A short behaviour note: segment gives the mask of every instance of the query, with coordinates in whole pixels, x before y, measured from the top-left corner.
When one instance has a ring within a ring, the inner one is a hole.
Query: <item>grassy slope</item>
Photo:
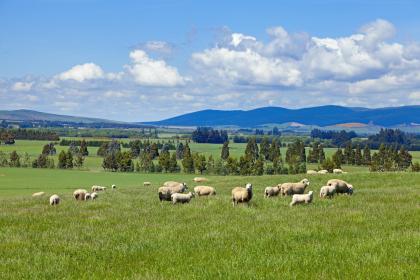
[[[316,197],[312,205],[289,208],[290,198],[276,198],[267,200],[262,197],[263,188],[267,185],[301,179],[302,176],[210,177],[210,184],[216,187],[218,196],[210,198],[195,198],[190,204],[173,206],[168,203],[158,203],[156,189],[163,181],[174,179],[190,182],[194,175],[139,174],[0,168],[0,279],[7,279],[189,279],[279,279],[283,278],[318,279],[414,279],[420,275],[420,204],[420,174],[406,173],[373,174],[369,173],[351,173],[338,176],[354,184],[356,191],[352,197],[342,196],[329,200],[321,200]],[[71,197],[72,190],[81,186],[87,187],[93,184],[119,185],[118,190],[101,193],[98,201],[83,203],[74,201]],[[248,182],[254,183],[255,195],[251,207],[232,208],[230,201],[230,188]],[[59,194],[64,201],[57,207],[49,207],[48,197],[33,199],[29,194],[40,190]],[[317,191],[332,175],[308,176],[311,181],[310,189]],[[140,186],[145,180],[153,182],[153,187],[148,188]]]

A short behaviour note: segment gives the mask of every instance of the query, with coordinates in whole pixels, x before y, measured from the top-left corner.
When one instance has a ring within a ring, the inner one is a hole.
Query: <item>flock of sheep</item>
[[[181,203],[189,203],[194,196],[212,196],[216,195],[216,191],[213,187],[201,185],[194,187],[194,192],[185,193],[188,189],[187,184],[174,181],[167,181],[158,190],[158,196],[160,201],[170,201],[174,204]],[[264,198],[276,197],[280,194],[283,196],[292,196],[291,206],[304,203],[308,204],[313,201],[313,191],[305,192],[310,183],[308,179],[304,179],[299,182],[295,183],[288,182],[264,188]],[[344,194],[353,195],[353,186],[345,181],[338,179],[330,179],[325,186],[321,187],[319,194],[320,198],[331,198],[337,194]],[[245,187],[236,187],[231,190],[231,198],[233,207],[240,203],[245,203],[248,205],[253,197],[253,187],[251,183],[247,183]],[[78,189],[73,192],[74,199],[81,201],[94,200],[98,198],[98,192],[106,191],[107,187],[94,185],[91,189],[91,193],[84,189]],[[58,205],[61,199],[56,193],[50,197],[49,201],[50,205]],[[197,183],[206,182],[207,178],[197,177],[193,179]],[[34,197],[43,196],[45,192],[38,192],[31,195]],[[150,186],[151,182],[144,182],[143,186]],[[111,188],[116,190],[116,185],[112,185]]]
[[[163,186],[158,189],[158,196],[160,201],[172,201],[173,204],[180,203],[189,203],[190,201],[195,195],[202,196],[217,195],[214,188],[209,186],[196,186],[193,192],[183,193],[188,190],[188,188],[186,183],[171,181],[166,181]],[[291,206],[302,203],[311,203],[313,200],[313,191],[309,191],[306,195],[305,190],[309,185],[310,183],[308,179],[304,179],[296,183],[285,183],[279,184],[273,187],[271,186],[265,188],[264,193],[264,197],[268,198],[277,196],[280,194],[283,196],[292,196]],[[331,198],[336,194],[344,194],[353,195],[353,186],[345,181],[338,179],[332,179],[328,181],[326,186],[321,187],[319,194],[320,198]],[[245,187],[236,187],[232,189],[231,196],[233,207],[239,203],[245,203],[249,204],[253,196],[253,191],[252,184],[248,183]],[[205,178],[194,178],[194,182],[202,182],[206,180]]]

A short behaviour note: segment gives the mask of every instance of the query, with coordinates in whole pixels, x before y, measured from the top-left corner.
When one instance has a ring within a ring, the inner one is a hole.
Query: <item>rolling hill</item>
[[[346,107],[329,105],[316,107],[297,109],[290,109],[278,107],[265,107],[247,111],[241,110],[224,111],[222,110],[206,110],[194,112],[155,122],[146,122],[149,124],[163,126],[226,126],[253,127],[268,124],[279,124],[293,122],[308,125],[327,126],[346,123],[350,123],[373,124],[379,126],[389,127],[403,124],[420,123],[420,106],[410,106],[379,108],[372,109],[357,107]]]

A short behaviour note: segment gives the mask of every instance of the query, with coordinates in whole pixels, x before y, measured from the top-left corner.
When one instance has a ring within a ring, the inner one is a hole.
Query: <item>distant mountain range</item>
[[[297,109],[290,109],[278,107],[265,107],[247,111],[241,110],[224,111],[220,110],[206,110],[190,113],[159,121],[151,122],[147,122],[147,124],[162,126],[226,126],[253,127],[270,124],[297,123],[307,125],[325,126],[338,125],[346,126],[346,124],[353,123],[358,125],[365,124],[388,127],[404,124],[409,125],[413,125],[420,124],[420,105],[412,106],[377,108],[373,109],[357,107],[346,107],[329,105],[316,107]]]

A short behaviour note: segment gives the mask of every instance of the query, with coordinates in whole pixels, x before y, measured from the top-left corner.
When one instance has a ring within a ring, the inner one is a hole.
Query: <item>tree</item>
[[[32,165],[35,168],[47,168],[47,162],[48,164],[47,157],[45,154],[40,154],[36,160],[35,159]]]
[[[158,157],[159,156],[158,147],[156,143],[152,143],[150,146],[150,155],[151,159],[154,159]]]
[[[162,168],[163,172],[169,172],[170,166],[170,155],[168,151],[166,151],[161,152],[158,158],[158,163]]]
[[[28,153],[26,152],[25,152],[22,159],[22,167],[30,167],[31,163],[31,159]],[[1,163],[0,161],[0,165],[1,167]]]
[[[20,167],[21,165],[20,161],[20,157],[15,150],[10,153],[9,164],[10,167]]]
[[[197,171],[201,173],[199,174],[203,174],[207,167],[206,159],[204,155],[195,154],[197,155],[194,158],[194,166]]]
[[[262,154],[256,161],[253,167],[252,174],[255,175],[260,176],[264,174],[264,160],[262,156]]]
[[[177,162],[176,153],[172,153],[171,158],[170,156],[169,167],[169,172],[174,173],[180,172],[180,167],[179,167]]]
[[[140,154],[139,163],[139,171],[148,172],[154,172],[155,170],[154,164],[152,159],[151,158],[149,153],[142,153]]]
[[[194,163],[188,143],[186,143],[184,150],[184,154],[182,162],[182,165],[185,173],[194,173]]]
[[[80,143],[80,147],[79,152],[81,156],[88,156],[89,154],[87,147],[87,143],[86,143],[85,139],[81,139],[83,140]]]
[[[254,137],[250,137],[252,138],[249,138],[245,151],[245,156],[246,160],[253,164],[258,158],[259,156],[259,150],[258,146],[256,142],[256,138]]]
[[[237,159],[230,156],[229,156],[227,160],[226,161],[226,165],[227,173],[230,175],[237,175],[239,174],[238,167],[238,163]]]
[[[354,151],[353,151],[351,142],[349,142],[346,146],[344,152],[344,163],[349,164],[354,164]]]
[[[267,137],[264,137],[261,142],[260,145],[260,152],[262,156],[263,154],[264,160],[269,160],[270,156],[270,145],[269,141]]]
[[[223,160],[227,160],[229,157],[229,141],[227,141],[223,143],[223,145],[221,153],[221,157]]]
[[[239,160],[239,171],[240,175],[250,175],[252,170],[252,162],[250,162],[247,158],[247,156],[241,156]]]
[[[53,143],[50,143],[43,146],[42,154],[44,154],[48,156],[51,155],[55,155],[56,153],[56,148],[55,148]]]
[[[334,161],[329,158],[326,158],[322,164],[321,165],[323,169],[328,170],[328,172],[332,173],[334,168],[336,167],[336,163],[332,162]]]
[[[335,168],[340,169],[343,162],[343,154],[341,148],[340,148],[333,154],[332,159],[332,160],[334,167]]]
[[[416,163],[412,164],[411,168],[412,172],[420,172],[420,163],[418,162],[414,162]]]
[[[182,142],[181,142],[177,145],[176,152],[176,159],[179,160],[183,159],[184,150],[184,146]]]
[[[2,151],[0,151],[0,167],[4,167],[8,165],[8,158],[6,154],[7,153],[5,153]]]
[[[282,161],[281,154],[280,146],[279,142],[274,139],[273,139],[270,146],[269,151],[269,156],[268,160],[272,161],[273,162],[277,160]]]
[[[76,157],[76,159],[74,161],[74,165],[78,168],[79,168],[83,167],[84,161],[84,156],[83,158],[82,154],[79,153]]]
[[[215,174],[224,176],[228,174],[227,171],[226,166],[225,168],[224,163],[222,159],[220,158],[215,161],[214,174],[215,172]]]
[[[72,143],[71,141],[69,148],[68,147],[68,152],[69,152],[73,155],[71,156],[76,155],[79,153],[79,149],[74,141]]]
[[[58,163],[57,167],[61,169],[63,169],[67,168],[67,154],[63,149],[59,154],[58,159]]]
[[[118,164],[117,159],[115,154],[111,153],[106,155],[103,160],[102,166],[105,170],[116,171],[118,170]]]
[[[210,174],[214,174],[215,172],[215,163],[214,159],[212,155],[211,154],[208,158],[207,163],[207,172]]]
[[[407,151],[403,145],[402,145],[397,156],[397,166],[398,170],[405,170],[412,165],[412,155]]]
[[[354,164],[358,165],[359,166],[363,164],[363,158],[360,145],[358,144],[357,143],[356,149],[354,153]]]
[[[70,149],[69,149],[66,156],[66,168],[68,169],[72,169],[73,167],[73,155]]]
[[[121,152],[120,151],[116,153],[116,157],[117,167],[119,171],[124,172],[133,172],[134,170],[134,165],[131,157],[131,153],[129,151],[125,151]]]
[[[363,151],[363,164],[366,165],[370,165],[371,163],[371,153],[370,148],[368,144],[366,144]]]

